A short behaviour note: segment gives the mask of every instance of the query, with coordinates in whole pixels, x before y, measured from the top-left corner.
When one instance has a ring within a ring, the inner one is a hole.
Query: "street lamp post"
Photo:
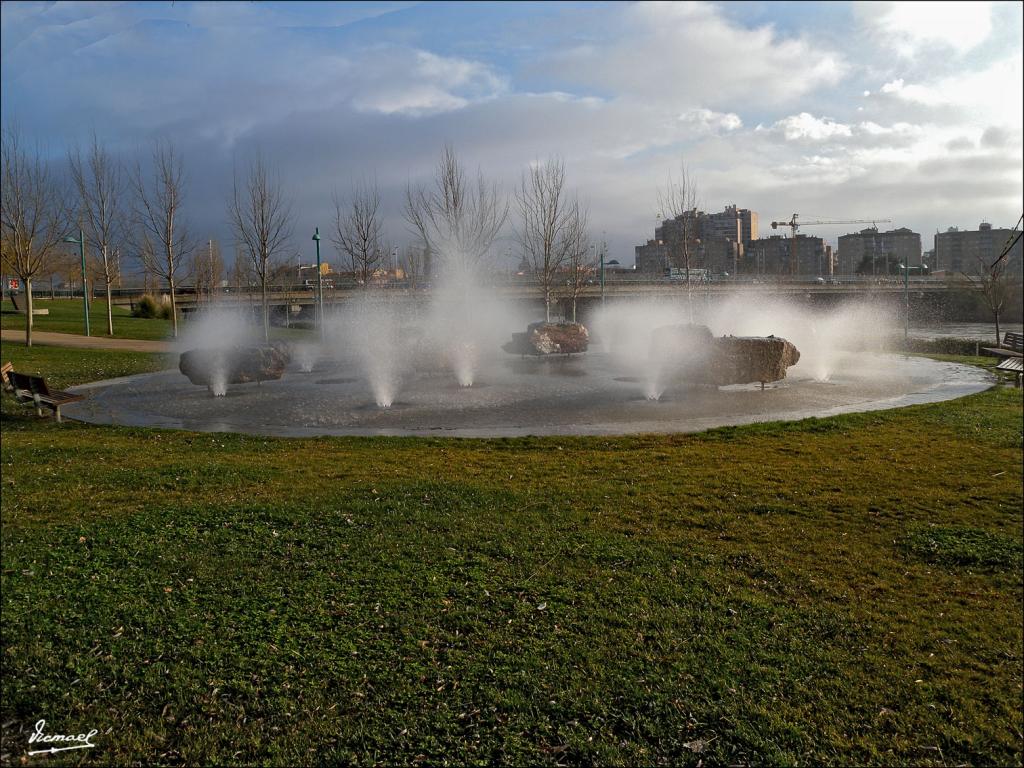
[[[324,317],[323,297],[322,274],[321,266],[320,243],[321,237],[317,226],[315,232],[312,238],[316,245],[317,290],[317,301],[321,342],[322,344],[325,340]]]
[[[600,252],[600,280],[601,302],[603,308],[605,301],[605,248],[603,243]]]
[[[909,314],[910,310],[909,297],[909,274],[910,268],[908,264],[899,263],[899,267],[903,270],[904,282],[905,314],[905,327],[904,342],[905,350],[909,350]]]
[[[909,273],[911,269],[918,269],[921,276],[924,276],[928,269],[927,265],[923,264],[913,267],[908,264],[901,263],[897,266],[903,271],[904,277],[905,318],[905,347],[909,349],[909,319],[910,313],[909,290]]]
[[[64,237],[64,242],[79,245],[83,283],[83,308],[85,335],[90,336],[89,304],[88,295],[88,287],[84,246],[84,233],[80,228],[78,240],[70,236]]]

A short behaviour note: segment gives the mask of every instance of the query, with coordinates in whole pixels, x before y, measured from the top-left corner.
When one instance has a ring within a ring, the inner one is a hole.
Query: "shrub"
[[[131,313],[134,317],[150,319],[171,319],[171,310],[170,303],[162,297],[159,299],[145,293],[134,305]]]
[[[147,294],[142,296],[138,301],[134,303],[131,314],[135,317],[150,319],[158,317],[160,306],[156,300],[151,296]]]

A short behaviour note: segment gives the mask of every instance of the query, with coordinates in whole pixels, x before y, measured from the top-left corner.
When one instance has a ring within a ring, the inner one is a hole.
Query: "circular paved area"
[[[85,401],[64,407],[68,417],[96,423],[287,436],[344,435],[400,435],[485,437],[532,435],[596,435],[691,432],[715,427],[882,409],[950,399],[991,387],[991,376],[977,368],[913,357],[868,354],[847,357],[824,382],[795,366],[787,379],[762,390],[756,385],[713,388],[674,384],[667,387],[658,401],[647,400],[648,376],[643,370],[631,370],[604,353],[596,352],[572,358],[522,359],[508,355],[481,363],[474,387],[462,389],[450,372],[442,368],[402,376],[392,408],[379,408],[357,364],[321,359],[309,373],[290,369],[280,381],[232,386],[225,397],[212,397],[204,387],[194,386],[176,369],[81,387],[91,395]]]

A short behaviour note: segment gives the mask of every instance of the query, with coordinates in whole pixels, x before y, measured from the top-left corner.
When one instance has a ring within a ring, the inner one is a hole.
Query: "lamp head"
[[[319,234],[319,230],[317,226],[314,234],[312,238],[312,240],[317,241],[319,241],[321,238]]]

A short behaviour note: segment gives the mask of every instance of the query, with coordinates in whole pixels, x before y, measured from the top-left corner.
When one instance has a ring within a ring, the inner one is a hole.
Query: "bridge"
[[[585,303],[602,298],[613,300],[633,297],[679,299],[686,297],[688,292],[695,297],[721,297],[739,294],[762,298],[777,296],[808,297],[903,296],[905,290],[918,299],[923,294],[943,294],[952,287],[961,285],[934,278],[911,278],[906,285],[900,278],[851,278],[837,279],[726,279],[691,283],[689,289],[684,281],[663,279],[644,280],[636,278],[607,280],[604,288],[596,280],[584,286],[577,298]],[[366,287],[354,284],[324,287],[324,305],[340,304],[371,292],[411,301],[425,300],[434,290],[430,283],[414,286],[403,280]],[[214,302],[222,306],[260,305],[262,300],[259,287],[228,287],[211,295],[199,295],[187,288],[176,295],[176,304],[185,312]],[[304,287],[273,286],[268,292],[267,302],[276,307],[288,305],[300,307],[316,304],[316,289]],[[520,301],[540,300],[538,285],[528,280],[494,282],[483,289],[504,299]],[[114,301],[127,305],[141,296],[141,291],[119,291]],[[567,286],[557,286],[554,291],[558,299],[564,301],[569,290]]]

